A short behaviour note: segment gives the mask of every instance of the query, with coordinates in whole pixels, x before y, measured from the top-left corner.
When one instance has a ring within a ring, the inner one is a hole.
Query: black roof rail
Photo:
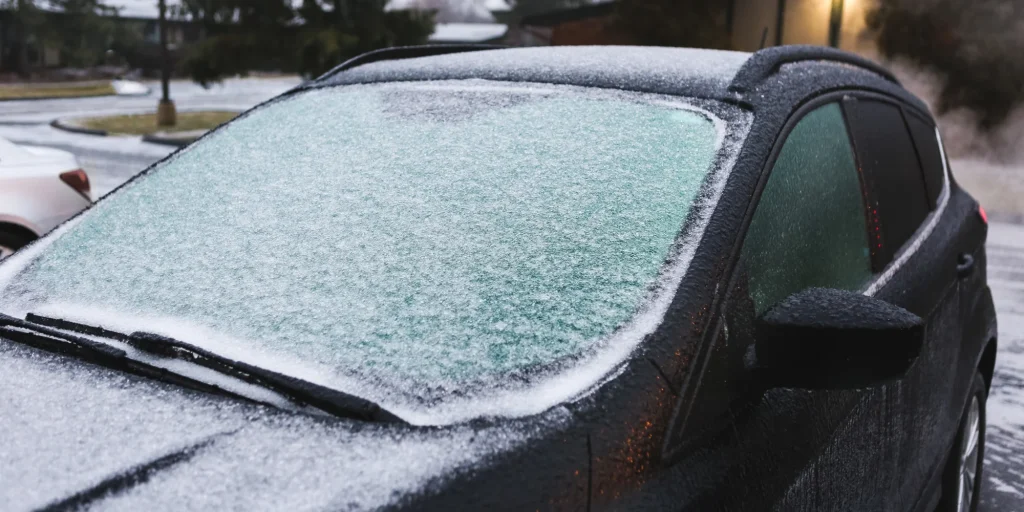
[[[787,45],[766,48],[756,52],[745,62],[733,79],[728,88],[729,92],[742,93],[750,90],[763,80],[777,72],[780,67],[785,64],[804,61],[826,61],[851,65],[879,75],[897,85],[901,85],[896,77],[887,69],[875,62],[855,54],[828,47],[805,45]]]
[[[317,82],[358,66],[378,61],[395,60],[475,51],[503,49],[508,46],[491,44],[429,44],[427,45],[407,46],[386,48],[370,51],[352,58],[331,69],[316,79]]]

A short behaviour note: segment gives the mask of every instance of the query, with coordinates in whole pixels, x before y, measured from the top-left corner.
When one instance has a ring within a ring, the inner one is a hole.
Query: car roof
[[[787,88],[785,81],[768,80],[794,64],[828,69],[829,80],[819,88],[833,90],[838,86],[868,87],[893,95],[927,112],[927,107],[903,88],[889,71],[875,62],[854,54],[827,47],[800,45],[770,47],[754,53],[706,49],[628,46],[559,46],[508,48],[490,45],[427,45],[423,46],[385,49],[361,55],[344,63],[317,79],[296,90],[326,86],[378,82],[479,79],[500,81],[545,83],[607,88],[720,100],[747,105],[757,102],[753,97],[769,88]],[[809,85],[801,82],[800,88],[806,90]]]
[[[727,51],[678,48],[612,46],[574,47],[573,46],[497,49],[372,62],[326,76],[318,82],[328,85],[392,81],[470,79],[522,82],[535,82],[622,89],[710,98],[719,96],[749,57],[749,53]]]

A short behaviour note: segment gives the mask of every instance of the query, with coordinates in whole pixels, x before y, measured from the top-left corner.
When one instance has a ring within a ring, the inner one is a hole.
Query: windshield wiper
[[[171,372],[167,369],[129,358],[124,350],[48,327],[44,324],[16,318],[0,313],[0,337],[46,351],[74,357],[98,365],[199,390],[207,393],[224,394],[234,397],[252,401],[252,399],[217,386]]]
[[[273,391],[297,403],[314,407],[335,416],[365,421],[406,423],[402,419],[369,400],[240,361],[230,359],[197,346],[168,337],[141,331],[128,335],[102,328],[29,313],[25,319],[33,325],[52,327],[94,336],[122,341],[143,352],[189,362]],[[119,349],[83,339],[81,340],[115,350]],[[124,352],[120,351],[123,359]]]

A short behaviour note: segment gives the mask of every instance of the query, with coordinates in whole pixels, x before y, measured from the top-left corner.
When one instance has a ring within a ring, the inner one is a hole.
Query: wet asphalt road
[[[987,243],[988,265],[988,278],[997,310],[998,328],[998,345],[996,369],[988,403],[988,423],[981,511],[1024,511],[1024,225],[992,222]]]
[[[988,423],[981,511],[1024,511],[1024,225],[1005,220],[1021,221],[1019,213],[1001,216],[993,215],[988,242],[988,275],[997,310],[999,325],[999,342],[996,371],[988,406]],[[20,143],[44,145],[72,151],[90,175],[96,197],[105,194],[149,165],[172,152],[174,148],[142,142],[138,137],[99,137],[63,132],[50,127],[48,123],[55,118],[82,115],[96,115],[153,111],[157,96],[141,97],[114,97],[71,100],[48,100],[20,102],[0,102],[0,136]],[[186,82],[173,82],[172,89],[179,111],[208,108],[242,110],[282,92],[299,83],[296,78],[278,79],[227,80],[224,85],[207,90]],[[1018,178],[1024,180],[1024,168]]]

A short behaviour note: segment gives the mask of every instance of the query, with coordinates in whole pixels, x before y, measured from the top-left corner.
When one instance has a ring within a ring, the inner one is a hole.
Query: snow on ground
[[[146,96],[117,96],[86,98],[3,102],[0,112],[0,136],[17,143],[54,147],[75,153],[82,167],[89,173],[94,197],[102,196],[150,165],[173,151],[173,147],[143,142],[140,137],[111,136],[106,137],[66,132],[52,127],[48,124],[56,118],[153,112],[159,97],[159,82],[146,82],[153,93]],[[301,82],[296,76],[270,78],[230,79],[206,89],[189,81],[177,80],[170,83],[170,91],[179,111],[210,109],[242,111],[286,91]]]
[[[97,136],[78,134],[56,129],[48,125],[0,125],[0,136],[17,143],[30,144],[37,144],[66,149],[73,152],[101,152],[139,157],[161,158],[168,153],[168,148],[142,142],[141,137],[129,136]]]
[[[0,108],[0,125],[46,124],[57,118],[69,116],[104,115],[155,111],[160,93],[160,82],[143,82],[154,92],[145,96],[112,96],[43,100],[5,101]],[[286,76],[271,78],[232,78],[206,89],[188,80],[175,80],[170,83],[170,95],[179,111],[201,109],[244,110],[286,91],[302,82],[298,77]]]
[[[114,80],[110,83],[114,89],[116,94],[126,96],[143,96],[147,95],[151,92],[151,88],[141,83],[128,80]]]

